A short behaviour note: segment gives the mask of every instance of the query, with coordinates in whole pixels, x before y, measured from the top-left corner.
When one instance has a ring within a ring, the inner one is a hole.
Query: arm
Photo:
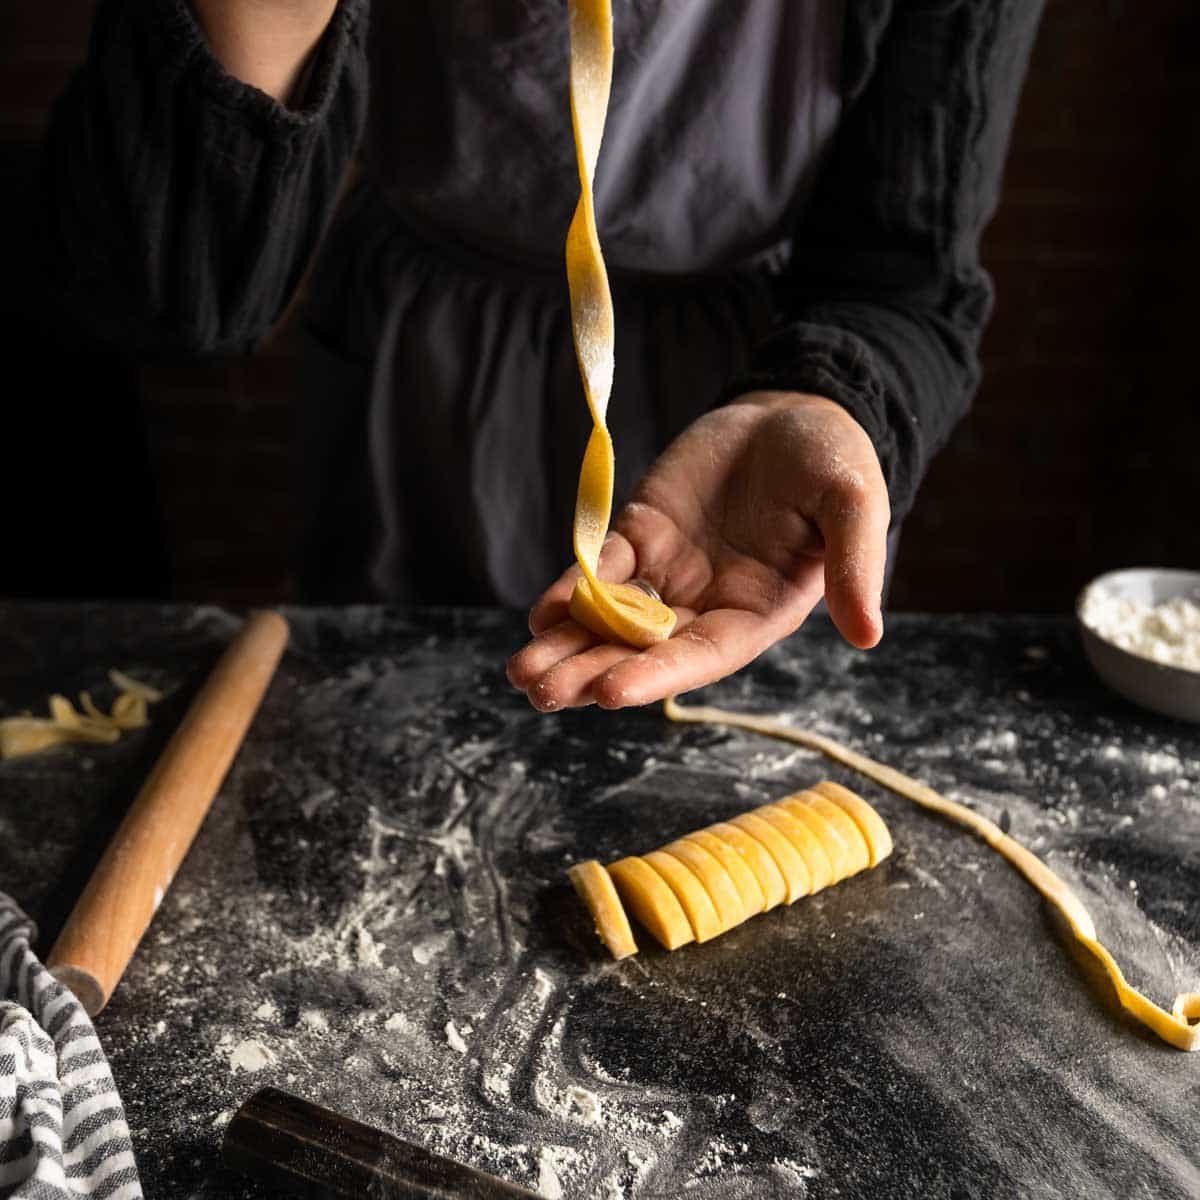
[[[1042,0],[859,0],[849,6],[850,44],[860,51],[846,82],[847,113],[837,145],[796,231],[793,262],[784,285],[784,322],[756,353],[749,372],[726,388],[727,403],[691,426],[664,452],[618,519],[600,562],[603,579],[646,579],[677,612],[678,633],[646,651],[602,644],[566,616],[574,570],[550,587],[531,614],[532,641],[509,662],[509,678],[542,711],[596,702],[607,709],[642,704],[705,684],[733,672],[799,626],[823,594],[842,634],[856,646],[872,646],[882,634],[880,600],[889,512],[899,517],[908,509],[927,462],[968,404],[978,373],[976,346],[990,304],[990,288],[978,260],[979,233],[995,206],[1007,136]]]
[[[995,208],[1010,128],[1043,0],[968,0],[956,5],[919,0],[879,0],[850,6],[848,43],[862,50],[847,66],[845,119],[820,182],[795,231],[794,254],[783,290],[784,323],[758,350],[748,372],[728,386],[727,399],[763,388],[829,396],[849,411],[868,432],[885,472],[895,521],[907,513],[929,461],[966,410],[978,381],[977,345],[991,306],[991,288],[978,256],[979,236]]]
[[[104,0],[97,12],[88,59],[59,100],[46,141],[29,247],[31,274],[40,286],[52,319],[65,320],[102,346],[135,352],[204,353],[245,350],[266,335],[288,302],[324,230],[364,124],[367,81],[365,45],[366,0],[342,0],[321,32],[320,19],[327,0],[288,4],[200,2],[201,15],[230,64],[292,102],[292,107],[230,73],[218,61],[186,0]],[[255,38],[248,26],[285,7],[308,13],[286,36]]]

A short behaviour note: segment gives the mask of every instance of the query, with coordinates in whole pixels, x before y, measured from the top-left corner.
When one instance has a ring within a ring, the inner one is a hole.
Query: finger
[[[637,651],[627,646],[605,643],[560,661],[539,678],[527,691],[531,704],[540,711],[547,712],[585,705],[594,702],[594,683],[616,664],[637,656]]]
[[[715,609],[693,619],[666,641],[609,668],[594,684],[593,697],[602,708],[613,709],[645,704],[708,684],[741,668],[779,638],[793,631],[813,609],[820,595],[820,580],[806,587],[788,611],[767,617],[738,609]]]
[[[876,645],[882,636],[881,598],[885,573],[890,509],[885,486],[881,477],[876,481],[849,480],[833,489],[817,513],[817,522],[826,544],[825,563],[825,592],[827,607],[837,628],[852,645],[865,649]]]
[[[524,691],[549,670],[564,659],[582,652],[595,645],[600,639],[573,620],[566,619],[540,633],[509,659],[506,669],[507,677],[514,687]]]
[[[567,619],[569,601],[576,583],[582,574],[578,564],[572,564],[543,594],[530,611],[529,628],[535,636]],[[617,532],[610,532],[602,548],[598,564],[598,577],[609,582],[624,582],[633,576],[636,564],[636,553],[627,538]]]

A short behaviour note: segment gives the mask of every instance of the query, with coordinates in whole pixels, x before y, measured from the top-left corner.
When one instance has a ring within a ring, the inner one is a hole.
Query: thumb
[[[876,467],[877,479],[865,480],[856,472],[830,486],[818,511],[817,522],[826,546],[824,563],[826,604],[837,628],[850,643],[864,650],[880,642],[883,631],[881,600],[885,572],[890,508],[883,478]]]

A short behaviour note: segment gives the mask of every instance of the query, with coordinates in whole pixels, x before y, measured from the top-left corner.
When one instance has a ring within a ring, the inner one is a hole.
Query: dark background
[[[1196,344],[1200,138],[1200,3],[1188,0],[1049,0],[1015,130],[1001,207],[984,240],[984,257],[998,288],[995,314],[984,344],[986,378],[975,407],[934,466],[905,530],[892,597],[892,607],[929,610],[1065,610],[1090,576],[1118,565],[1198,566],[1200,395],[1191,361]],[[66,597],[137,595],[244,603],[278,601],[296,594],[289,553],[295,529],[290,458],[290,407],[296,355],[286,326],[256,357],[197,366],[70,360],[23,325],[20,295],[4,296],[5,419],[0,425],[0,486],[7,524],[0,594]],[[0,211],[32,168],[50,105],[84,50],[93,6],[88,0],[4,0],[0,13]]]

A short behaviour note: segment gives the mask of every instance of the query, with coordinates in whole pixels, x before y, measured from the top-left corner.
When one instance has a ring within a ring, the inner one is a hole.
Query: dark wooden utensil
[[[318,1200],[351,1196],[358,1200],[537,1200],[536,1194],[496,1177],[459,1163],[280,1090],[265,1087],[244,1103],[231,1121],[222,1144],[225,1163],[281,1189],[285,1193]]]

